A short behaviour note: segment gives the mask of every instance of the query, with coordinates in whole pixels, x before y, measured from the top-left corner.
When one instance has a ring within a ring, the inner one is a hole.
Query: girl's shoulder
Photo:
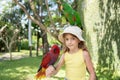
[[[90,54],[89,54],[88,50],[83,50],[83,55],[84,59],[86,59],[90,58]]]
[[[84,54],[88,53],[88,50],[84,49],[82,49],[83,53],[86,53]]]

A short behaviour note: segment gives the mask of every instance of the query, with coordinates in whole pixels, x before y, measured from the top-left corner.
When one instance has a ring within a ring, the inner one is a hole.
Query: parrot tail
[[[40,80],[44,78],[45,78],[45,70],[47,69],[43,68],[35,75],[36,80]]]

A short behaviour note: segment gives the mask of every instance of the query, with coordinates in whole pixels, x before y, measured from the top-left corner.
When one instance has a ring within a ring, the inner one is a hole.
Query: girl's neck
[[[73,54],[79,51],[79,48],[75,48],[77,49],[71,50],[68,52],[71,54]]]

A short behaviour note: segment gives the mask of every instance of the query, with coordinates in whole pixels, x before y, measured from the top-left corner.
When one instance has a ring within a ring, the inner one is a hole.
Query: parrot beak
[[[63,6],[61,4],[60,8],[61,12],[63,10]]]
[[[62,11],[63,10],[63,6],[61,4],[63,3],[59,2],[61,1],[60,0],[56,1],[60,10]]]

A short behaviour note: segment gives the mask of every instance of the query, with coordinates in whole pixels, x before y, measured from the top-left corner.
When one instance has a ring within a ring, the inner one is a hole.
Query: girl
[[[46,72],[46,76],[49,77],[56,74],[62,65],[65,64],[65,71],[66,73],[65,80],[85,80],[86,74],[87,69],[90,75],[89,78],[89,80],[96,80],[95,73],[91,59],[88,51],[84,43],[84,39],[82,37],[82,31],[79,27],[75,26],[72,26],[70,27],[65,28],[65,29],[62,34],[61,34],[58,36],[60,41],[64,44],[64,49],[63,47],[64,55],[63,53],[59,61],[55,66],[51,65],[47,68]]]

